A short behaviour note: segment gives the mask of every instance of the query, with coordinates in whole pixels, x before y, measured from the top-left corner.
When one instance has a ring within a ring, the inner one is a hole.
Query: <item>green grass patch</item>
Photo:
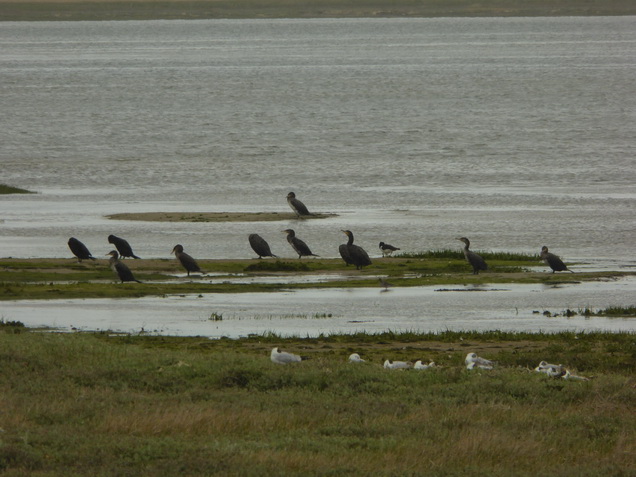
[[[437,260],[441,259],[464,260],[463,250],[455,249],[438,249],[434,250],[411,253],[402,253],[394,255],[395,257],[421,259],[433,259]],[[486,260],[504,261],[510,261],[524,263],[531,263],[535,265],[540,261],[538,254],[532,254],[505,252],[495,252],[475,251]]]
[[[209,340],[201,337],[181,338],[96,334],[12,333],[0,326],[0,385],[3,414],[0,447],[0,472],[4,475],[310,475],[631,475],[635,473],[636,427],[633,334],[528,335],[475,333],[424,335],[335,336],[308,340],[262,336],[241,340]],[[584,382],[555,380],[529,370],[543,359],[563,364],[592,380]],[[441,366],[428,372],[384,370],[380,362],[384,359],[433,359]],[[311,358],[295,366],[280,366],[270,363],[269,350],[276,345]],[[498,361],[492,372],[468,372],[462,362],[469,350]],[[345,360],[350,352],[360,352],[368,363],[352,366]]]
[[[587,316],[603,316],[626,317],[636,317],[636,306],[613,306],[615,307],[610,307],[600,310],[595,311],[588,308],[581,310],[580,314]]]

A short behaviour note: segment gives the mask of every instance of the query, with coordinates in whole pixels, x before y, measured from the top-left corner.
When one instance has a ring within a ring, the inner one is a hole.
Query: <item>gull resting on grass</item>
[[[301,356],[291,353],[283,351],[280,351],[278,347],[272,349],[270,357],[272,362],[278,364],[286,364],[298,362],[302,360]]]

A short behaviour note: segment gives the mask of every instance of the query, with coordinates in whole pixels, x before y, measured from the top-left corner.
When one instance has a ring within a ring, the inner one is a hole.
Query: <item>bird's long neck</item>
[[[348,240],[347,245],[352,245],[354,240],[354,237],[352,233],[351,232],[348,236]]]

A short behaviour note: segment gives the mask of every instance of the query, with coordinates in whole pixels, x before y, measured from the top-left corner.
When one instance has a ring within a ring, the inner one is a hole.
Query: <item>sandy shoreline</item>
[[[140,213],[121,213],[108,215],[107,218],[114,220],[147,221],[160,222],[252,222],[283,221],[294,220],[298,217],[292,212],[287,213],[271,212],[258,212],[254,213],[244,212],[237,212],[233,213],[227,212],[144,212]],[[326,218],[337,216],[333,214],[316,213],[309,216],[304,216],[299,220],[306,220]]]

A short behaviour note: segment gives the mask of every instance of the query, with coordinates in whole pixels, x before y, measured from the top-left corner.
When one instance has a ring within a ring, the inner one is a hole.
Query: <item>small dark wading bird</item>
[[[385,280],[384,278],[380,277],[379,278],[380,285],[385,289],[382,291],[389,291],[388,289],[393,286],[393,284]]]
[[[72,236],[68,241],[68,245],[73,254],[77,257],[79,263],[80,262],[87,259],[96,260],[87,248],[82,242]]]
[[[272,254],[269,244],[258,234],[250,234],[248,238],[251,247],[258,256],[259,260],[263,257],[271,257],[278,258],[276,255]]]
[[[465,237],[457,238],[457,239],[465,244],[463,251],[464,255],[466,259],[473,268],[473,274],[478,274],[480,270],[487,270],[488,267],[484,259],[479,255],[469,250],[470,243],[469,239]]]
[[[348,236],[348,240],[347,244],[342,244],[339,249],[341,256],[347,265],[350,264],[355,265],[358,270],[364,266],[371,265],[372,262],[367,253],[362,247],[353,244],[354,236],[350,230],[342,230],[343,233]]]
[[[540,257],[552,270],[552,273],[559,271],[568,271],[574,273],[572,270],[568,269],[561,259],[556,255],[548,252],[548,246],[543,246],[541,250]]]
[[[108,243],[113,244],[116,248],[118,252],[122,259],[127,257],[131,257],[135,259],[141,259],[134,254],[130,245],[126,240],[113,235],[108,235]]]
[[[291,229],[287,229],[282,232],[287,233],[287,241],[298,254],[299,255],[299,259],[303,256],[318,256],[312,252],[305,242],[301,240],[295,236],[295,231]]]
[[[287,196],[287,201],[292,210],[296,213],[298,218],[302,216],[307,216],[311,215],[304,203],[297,199],[294,192],[289,192]]]
[[[183,251],[184,249],[182,245],[178,244],[174,246],[172,251],[183,267],[187,272],[187,276],[189,276],[191,272],[201,272],[201,270],[195,259],[188,254]]]
[[[382,252],[383,256],[389,256],[395,251],[400,250],[400,248],[395,247],[389,244],[383,242],[379,242],[379,247]]]
[[[110,257],[109,262],[111,268],[118,276],[122,283],[127,282],[136,281],[134,282],[143,283],[136,279],[135,279],[130,269],[122,262],[118,260],[119,255],[117,251],[113,250],[106,255],[112,256]]]

